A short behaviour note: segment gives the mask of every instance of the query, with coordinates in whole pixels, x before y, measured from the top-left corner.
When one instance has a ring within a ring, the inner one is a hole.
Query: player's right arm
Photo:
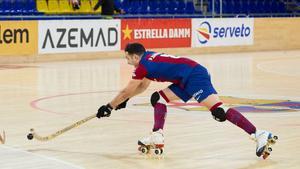
[[[101,106],[98,110],[97,116],[98,118],[102,117],[106,117],[110,116],[111,112],[114,108],[116,110],[127,107],[126,106],[126,102],[127,104],[128,99],[144,91],[149,86],[150,82],[150,80],[146,78],[147,71],[143,65],[139,65],[141,66],[138,66],[133,74],[132,78],[124,89],[120,91],[118,95],[110,102],[106,105]]]
[[[151,82],[152,81],[146,78],[144,78],[140,84],[132,94],[131,94],[129,98],[130,98],[139,94],[145,91],[149,86]]]
[[[144,78],[140,84],[130,96],[124,101],[118,105],[116,106],[115,110],[117,110],[125,108],[129,99],[143,92],[147,89],[150,84],[151,80],[150,80],[146,78]]]
[[[142,82],[142,80],[135,79],[131,79],[125,88],[120,91],[115,97],[112,101],[105,105],[102,105],[98,110],[98,112],[96,116],[99,118],[104,117],[109,117],[113,109],[121,109],[119,108],[120,106],[118,105],[123,104],[124,101],[126,105],[126,103],[132,94],[135,93],[135,92],[138,87]]]

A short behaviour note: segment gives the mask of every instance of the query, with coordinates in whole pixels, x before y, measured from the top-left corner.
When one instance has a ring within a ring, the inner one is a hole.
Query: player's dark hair
[[[133,54],[136,54],[140,56],[142,56],[146,50],[142,44],[138,43],[128,43],[125,48],[125,52],[129,52],[127,53],[131,55]]]

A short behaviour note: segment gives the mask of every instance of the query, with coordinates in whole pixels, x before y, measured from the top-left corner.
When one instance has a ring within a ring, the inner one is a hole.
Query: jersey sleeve
[[[147,75],[147,71],[145,67],[143,65],[139,65],[135,70],[133,73],[132,78],[132,79],[141,80]]]

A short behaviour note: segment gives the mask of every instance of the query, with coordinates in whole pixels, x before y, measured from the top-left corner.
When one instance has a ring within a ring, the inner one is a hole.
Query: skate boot
[[[256,154],[258,157],[262,156],[264,160],[265,159],[269,156],[272,150],[271,146],[277,142],[278,137],[267,131],[261,130],[257,130],[256,133],[251,134],[251,138],[256,141],[257,144],[256,149]]]
[[[157,155],[161,155],[163,153],[164,143],[164,139],[163,132],[160,128],[160,130],[153,132],[150,135],[143,138],[137,141],[139,146],[138,150],[144,154],[147,154],[152,152],[152,151]]]

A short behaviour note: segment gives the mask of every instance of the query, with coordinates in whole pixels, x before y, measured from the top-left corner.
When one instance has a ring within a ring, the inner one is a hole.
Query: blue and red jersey
[[[146,51],[142,57],[132,77],[134,79],[140,79],[147,78],[154,81],[165,82],[165,81],[174,83],[167,87],[180,98],[186,103],[191,97],[195,98],[199,102],[200,102],[212,94],[218,94],[212,85],[210,76],[206,68],[202,66],[196,62],[190,59],[182,57],[178,57],[150,51]]]
[[[135,70],[135,71],[132,77],[134,79],[143,79],[144,77],[154,81],[163,82],[171,82],[178,85],[183,87],[185,84],[189,76],[192,71],[196,66],[200,66],[198,63],[192,60],[187,58],[174,56],[150,51],[146,51],[148,52],[145,52],[141,59],[139,64]]]

